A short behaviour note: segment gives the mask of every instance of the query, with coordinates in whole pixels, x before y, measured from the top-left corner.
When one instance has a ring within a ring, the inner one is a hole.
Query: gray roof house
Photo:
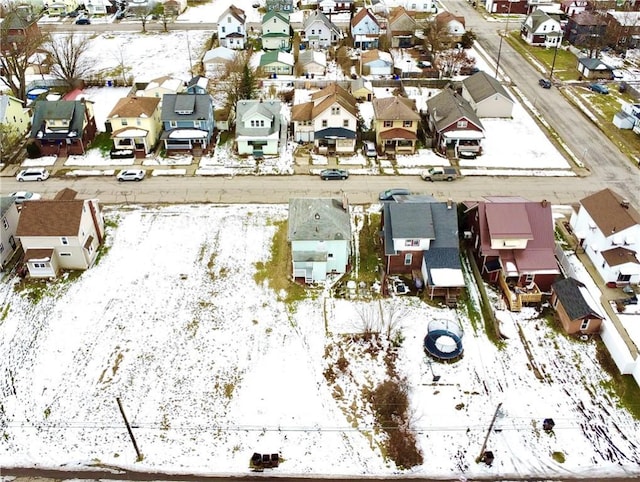
[[[198,154],[210,148],[214,126],[213,104],[211,97],[207,94],[164,94],[161,109],[161,119],[163,126],[161,137],[166,151],[190,151]]]
[[[19,213],[17,205],[13,197],[3,197],[0,197],[0,217],[3,227],[0,231],[0,257],[0,270],[3,270],[14,254],[20,246],[19,240],[15,237],[19,218]]]
[[[454,304],[464,284],[459,248],[458,223],[456,204],[451,201],[441,202],[429,195],[410,195],[399,197],[393,202],[383,203],[382,228],[385,258],[385,270],[387,274],[400,274],[421,279],[429,297],[445,297],[447,304]]]
[[[348,202],[330,198],[295,198],[289,200],[288,240],[291,244],[292,262],[293,268],[292,275],[298,282],[311,283],[326,281],[328,275],[342,275],[348,271],[351,251],[351,223]]]
[[[512,117],[514,102],[510,95],[502,84],[484,71],[480,71],[468,77],[462,81],[462,97],[467,100],[479,118],[508,118]]]
[[[565,279],[559,280],[552,284],[552,290],[551,303],[557,313],[563,327],[568,334],[583,333],[599,333],[602,321],[604,318],[599,308],[598,310],[599,303],[594,300],[589,291],[582,282],[570,277]]]
[[[613,79],[613,72],[614,68],[606,64],[599,59],[587,57],[583,57],[578,60],[577,70],[587,79],[604,79],[609,80]]]
[[[240,100],[236,106],[236,138],[238,153],[242,155],[252,155],[258,157],[265,155],[277,155],[279,151],[279,143],[284,125],[281,121],[281,102],[276,100]]]
[[[337,43],[343,37],[340,31],[321,11],[317,11],[307,17],[303,25],[303,36],[302,40],[306,43],[309,48],[326,48]]]

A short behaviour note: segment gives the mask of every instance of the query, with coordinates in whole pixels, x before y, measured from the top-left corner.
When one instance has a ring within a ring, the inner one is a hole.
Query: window
[[[581,331],[583,331],[587,330],[589,325],[590,319],[586,319],[582,321],[580,328]]]
[[[412,254],[409,253],[404,255],[404,265],[407,266],[411,265],[412,263]]]
[[[403,123],[403,127],[412,127],[412,121],[404,121]]]
[[[405,247],[415,247],[419,246],[420,243],[419,240],[415,239],[406,239],[405,242]]]
[[[387,128],[388,127],[392,127],[393,125],[393,121],[383,121],[383,127]]]
[[[237,32],[240,33],[241,33],[241,28],[239,25],[237,28]]]
[[[177,127],[177,121],[169,121],[169,125],[172,129],[173,128]]]
[[[221,28],[221,32],[223,33],[227,33],[226,32],[225,26],[222,26]]]
[[[61,244],[64,245],[68,245],[69,243],[68,238],[66,237],[61,237],[60,240]]]
[[[3,253],[4,251],[4,246],[1,242],[0,244],[0,253]]]
[[[348,128],[349,126],[349,121],[350,120],[346,119],[343,122],[343,127]]]
[[[525,284],[529,285],[530,284],[534,282],[534,280],[535,276],[532,274],[526,274],[525,277]]]
[[[326,120],[322,120],[322,127],[327,127],[328,125],[328,121]]]
[[[2,219],[2,223],[5,230],[7,230],[9,227],[8,221],[7,221],[6,217],[3,217]]]
[[[625,275],[621,273],[618,275],[617,282],[622,283],[627,283],[630,281],[631,275]]]
[[[227,17],[227,23],[231,23],[232,21],[231,17]]]
[[[469,125],[468,124],[467,120],[459,120],[457,123],[457,127],[460,128],[465,128]]]
[[[71,253],[69,252],[63,252],[59,253],[60,255],[61,256],[66,257],[70,257],[71,255]]]
[[[47,267],[46,263],[33,263],[33,267],[39,269],[43,269]]]
[[[141,126],[141,121],[140,119],[136,119],[136,124],[137,126]]]
[[[255,127],[255,122],[256,122],[255,120],[251,120],[250,122],[250,126],[253,127]]]
[[[312,35],[315,35],[315,29],[312,29],[311,32]]]
[[[121,119],[121,124],[123,127],[128,125],[128,123],[127,119]]]
[[[328,253],[327,256],[329,258],[333,258],[333,254],[332,253]]]
[[[331,114],[334,115],[339,115],[340,113],[340,107],[335,106],[331,108]]]

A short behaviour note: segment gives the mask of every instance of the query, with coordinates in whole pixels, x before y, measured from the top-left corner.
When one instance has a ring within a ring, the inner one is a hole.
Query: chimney
[[[541,201],[541,203],[542,207],[546,208],[548,205],[548,201],[545,199]]]
[[[629,200],[625,199],[622,199],[620,203],[621,207],[628,209],[629,207]]]
[[[450,197],[447,201],[447,209],[451,210],[453,206],[453,202],[451,198]]]

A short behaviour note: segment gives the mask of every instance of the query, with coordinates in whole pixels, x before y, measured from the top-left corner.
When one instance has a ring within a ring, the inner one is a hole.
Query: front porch
[[[529,284],[525,285],[514,280],[505,278],[504,273],[500,272],[498,279],[498,283],[506,299],[510,311],[517,312],[521,311],[523,305],[536,303],[540,303],[542,300],[542,293],[536,283],[532,280]]]

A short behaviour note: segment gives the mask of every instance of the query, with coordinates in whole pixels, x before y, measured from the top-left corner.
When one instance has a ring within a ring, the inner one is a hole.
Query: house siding
[[[0,270],[5,268],[6,264],[20,247],[20,242],[15,236],[17,226],[19,219],[19,214],[16,203],[12,202],[2,215],[2,225],[0,225],[0,239],[3,249],[0,253]],[[5,229],[5,222],[7,227]]]

